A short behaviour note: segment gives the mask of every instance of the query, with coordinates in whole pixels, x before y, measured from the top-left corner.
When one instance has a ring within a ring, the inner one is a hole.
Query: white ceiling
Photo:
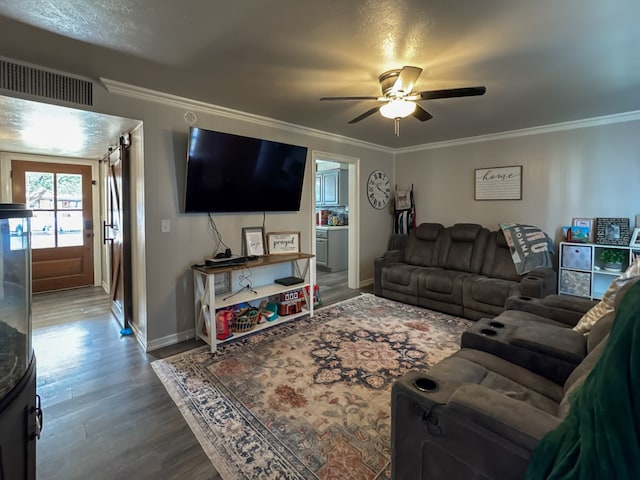
[[[640,2],[636,0],[359,0],[236,0],[227,2],[207,0],[103,0],[94,3],[83,0],[0,0],[0,35],[4,57],[95,79],[102,77],[394,148],[494,133],[640,110]],[[347,122],[377,104],[369,102],[319,102],[320,96],[380,95],[377,76],[384,71],[410,64],[424,68],[415,90],[424,90],[482,85],[488,89],[484,96],[421,101],[421,105],[435,117],[424,123],[410,117],[401,121],[399,138],[394,137],[393,121],[376,114],[352,126]]]

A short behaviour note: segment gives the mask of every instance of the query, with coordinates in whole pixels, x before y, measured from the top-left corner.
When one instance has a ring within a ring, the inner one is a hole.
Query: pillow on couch
[[[614,304],[616,296],[620,289],[630,280],[636,277],[640,276],[640,256],[627,268],[627,270],[614,280],[604,294],[602,300],[589,310],[578,322],[573,328],[575,331],[586,334],[590,331],[591,327],[601,318],[608,313],[614,311]]]

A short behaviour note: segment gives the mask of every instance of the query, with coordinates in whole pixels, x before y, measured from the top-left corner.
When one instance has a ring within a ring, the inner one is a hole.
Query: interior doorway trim
[[[315,169],[316,161],[320,160],[337,162],[347,164],[349,172],[348,178],[349,182],[349,209],[348,250],[348,287],[352,289],[356,289],[360,288],[360,268],[359,259],[360,231],[359,227],[360,223],[359,218],[360,214],[359,195],[359,181],[360,159],[356,157],[352,157],[331,153],[313,150],[312,153],[312,164],[313,168],[311,185],[312,213],[309,217],[311,226],[311,234],[312,251],[315,256],[316,252],[315,250],[316,242],[316,231],[314,218],[315,206]]]
[[[11,173],[11,161],[14,160],[28,162],[86,165],[91,167],[91,173],[92,181],[98,181],[99,177],[99,162],[95,160],[75,158],[48,156],[5,152],[0,152],[0,202],[12,202]],[[98,286],[102,285],[102,271],[100,235],[96,234],[96,227],[100,218],[100,187],[94,187],[91,192],[92,202],[92,213],[94,221],[93,254],[94,272],[93,285]]]

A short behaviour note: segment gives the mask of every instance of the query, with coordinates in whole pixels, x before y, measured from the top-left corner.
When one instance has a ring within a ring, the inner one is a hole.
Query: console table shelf
[[[216,351],[217,345],[294,319],[303,315],[313,315],[313,297],[306,291],[312,292],[315,281],[315,267],[311,261],[314,256],[310,254],[300,253],[283,255],[269,255],[238,265],[230,265],[221,267],[193,266],[195,307],[195,335],[209,344],[212,352]],[[223,340],[216,339],[216,330],[215,314],[218,309],[242,303],[256,303],[267,297],[301,289],[307,306],[301,312],[279,317],[275,320],[259,324],[250,331],[240,333],[234,332],[232,336]],[[231,291],[216,294],[216,276],[229,276]],[[305,282],[288,286],[273,283],[274,279],[291,275],[305,279]],[[245,288],[249,281],[251,282],[251,289]]]

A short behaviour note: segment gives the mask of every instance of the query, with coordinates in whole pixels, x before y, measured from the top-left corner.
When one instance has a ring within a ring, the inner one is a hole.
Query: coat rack
[[[397,184],[395,187],[394,206],[394,219],[393,234],[403,234],[408,235],[415,227],[415,204],[413,190],[413,184],[411,184],[410,190],[398,190]]]

